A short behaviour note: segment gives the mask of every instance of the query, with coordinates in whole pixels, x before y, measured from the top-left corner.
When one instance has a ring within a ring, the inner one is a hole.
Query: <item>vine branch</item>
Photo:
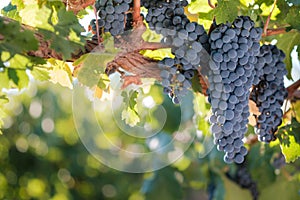
[[[212,4],[211,0],[208,0],[208,4],[213,10],[215,7],[216,6]]]
[[[155,50],[165,48],[171,48],[171,45],[161,43],[157,42],[147,42],[143,41],[141,46],[139,50],[138,48],[137,51],[146,50]]]
[[[265,31],[262,35],[262,37],[265,37],[275,35],[282,34],[286,33],[286,28],[279,28],[275,29],[267,29],[265,34]]]
[[[271,17],[276,5],[277,1],[278,0],[274,0],[274,2],[272,8],[268,17],[265,23],[264,28],[264,34],[267,35],[267,30]]]
[[[80,11],[91,5],[93,5],[95,2],[95,0],[63,0],[63,2],[66,6],[68,11],[69,10],[72,11],[76,14]]]
[[[299,80],[295,82],[291,85],[288,87],[287,86],[288,96],[287,98],[290,99],[292,98],[294,94],[300,86],[300,78]]]

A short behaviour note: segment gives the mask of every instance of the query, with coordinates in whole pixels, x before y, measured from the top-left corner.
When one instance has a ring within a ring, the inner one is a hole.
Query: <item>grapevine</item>
[[[73,0],[51,1],[12,1],[0,11],[0,135],[0,161],[6,164],[0,166],[0,198],[13,199],[65,199],[156,199],[158,195],[163,199],[226,199],[235,196],[245,199],[271,199],[275,195],[289,199],[299,199],[300,117],[300,83],[297,66],[300,56],[300,5],[298,1],[287,0],[283,1],[173,0]],[[59,84],[73,91],[73,108],[64,90],[57,96],[53,95],[56,89],[42,87],[42,91],[36,89],[24,90],[34,79]],[[113,168],[116,163],[123,167],[114,169],[141,174],[126,175],[126,179],[118,178],[124,175],[113,172],[117,177],[107,180],[98,178],[98,174],[111,173],[106,166]],[[100,165],[94,159],[101,160],[88,149],[89,144],[96,149],[101,149],[107,162]],[[133,177],[133,188],[122,194],[122,180],[129,180]],[[97,119],[103,127],[103,132],[109,137],[98,137],[99,131],[93,134]],[[97,114],[92,116],[86,105],[92,102]],[[41,166],[53,166],[47,174],[40,173]],[[57,183],[65,185],[64,191],[56,190]],[[48,183],[50,172],[55,184]],[[64,146],[72,148],[66,151],[59,150]],[[153,151],[154,156],[147,160],[147,155]],[[108,108],[107,104],[112,105],[112,116]],[[85,169],[79,178],[78,169]],[[31,162],[35,155],[39,162]],[[82,151],[83,144],[89,151]],[[87,134],[77,136],[80,131]]]

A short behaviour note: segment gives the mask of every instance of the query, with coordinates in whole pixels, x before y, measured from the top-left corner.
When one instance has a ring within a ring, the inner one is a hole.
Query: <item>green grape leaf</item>
[[[134,110],[135,107],[137,103],[137,99],[138,93],[137,91],[132,91],[134,90],[130,91],[129,94],[127,91],[123,91],[121,95],[124,99],[123,101],[127,106],[128,107]]]
[[[210,125],[208,121],[206,120],[206,116],[207,116],[210,110],[210,106],[206,102],[206,97],[198,93],[193,95],[195,96],[194,100],[194,110],[196,114],[197,118],[198,130],[202,131],[202,133],[206,136],[210,134],[211,134],[210,129]]]
[[[162,91],[162,87],[161,89],[160,85],[154,84],[154,81],[153,84],[151,87],[151,90],[150,88],[149,94],[154,100],[157,104],[162,104],[164,100],[164,97],[161,91]],[[145,81],[144,79],[143,81]],[[150,84],[152,84],[151,82]]]
[[[219,166],[214,165],[214,163],[210,163],[209,168],[210,168],[209,171],[209,184],[214,187],[214,188],[211,193],[212,200],[224,200],[225,195],[226,191],[225,189],[224,178],[225,180],[223,173],[218,169],[220,169]],[[213,159],[217,159],[219,158],[222,160],[223,160],[221,157],[213,157]],[[215,153],[217,152],[216,148],[215,151],[212,152]],[[216,154],[221,155],[219,152]]]
[[[273,199],[271,200],[294,199],[299,199],[299,181],[296,179],[290,180],[281,175],[277,177],[276,182],[273,183],[261,189],[260,192],[259,200],[268,200]]]
[[[80,43],[74,42],[69,40],[65,38],[60,36],[61,35],[56,35],[52,34],[51,43],[50,49],[51,48],[57,52],[62,54],[64,60],[71,58],[72,52],[73,54],[72,50],[78,50],[82,48],[84,46]]]
[[[218,4],[216,8],[212,11],[216,17],[216,20],[217,24],[229,22],[232,22],[238,15],[238,7],[240,6],[240,2],[238,1],[222,0],[218,0]]]
[[[79,57],[81,65],[81,66],[78,72],[78,77],[77,75],[79,82],[80,82],[85,85],[92,88],[93,86],[97,85],[101,77],[101,74],[103,74],[105,70],[107,63],[113,60],[116,54],[106,53],[89,53],[88,55],[84,55],[84,59],[80,58]]]
[[[280,12],[276,17],[277,21],[283,21],[285,20],[288,13],[291,7],[290,7],[286,1],[277,1],[277,4],[276,4],[280,11]]]
[[[121,117],[122,115],[122,120],[125,120],[125,123],[130,126],[133,127],[137,125],[140,121],[140,117],[139,116],[135,110],[130,108],[131,107],[127,107],[127,109],[124,109],[122,112]]]
[[[0,73],[0,81],[1,79],[0,84],[0,89],[5,88],[9,88],[10,84],[10,82],[7,72],[6,68],[4,68]]]
[[[28,75],[27,75],[25,70],[18,70],[11,68],[4,68],[4,72],[0,72],[0,80],[1,78],[0,84],[0,88],[5,88],[10,89],[8,88],[13,88],[18,87],[16,88],[20,89],[24,88],[28,86],[29,80]]]
[[[1,10],[1,14],[12,19],[14,19],[18,21],[22,20],[21,19],[19,15],[19,13],[17,9],[17,6],[16,5],[12,5],[10,1],[10,3],[8,5]]]
[[[297,47],[296,51],[298,52],[298,59],[300,59],[300,43]]]
[[[115,49],[114,42],[114,37],[112,37],[109,33],[105,33],[103,37],[104,40],[103,44],[105,48],[105,52],[109,53],[113,53],[114,54],[119,52],[119,51],[116,47]]]
[[[212,199],[217,200],[224,200],[225,193],[226,193],[224,181],[220,178],[218,178],[216,183],[216,187],[214,192],[213,195],[214,198]]]
[[[77,36],[80,36],[80,33],[84,30],[83,28],[78,21],[77,17],[75,16],[73,12],[65,10],[65,7],[62,7],[58,10],[57,15],[58,19],[58,23],[54,26],[56,32],[57,31],[58,31],[60,36],[65,37],[69,36],[71,30],[75,32]]]
[[[122,91],[121,95],[123,98],[123,103],[125,104],[125,108],[127,108],[122,111],[122,120],[125,120],[125,123],[132,127],[138,125],[136,124],[140,122],[140,118],[139,115],[137,111],[137,102],[138,92],[134,90],[130,90],[129,92],[125,90],[123,91]]]
[[[288,13],[287,13],[285,21],[292,26],[290,27],[294,29],[300,30],[300,13],[299,8],[293,7],[291,8],[290,8]]]
[[[142,36],[143,40],[150,42],[160,42],[162,38],[162,35],[158,34],[154,31],[153,31],[150,29],[146,29]]]
[[[264,3],[268,6],[273,4],[275,2],[272,0],[255,0],[255,3],[259,5],[263,4]]]
[[[181,200],[183,197],[182,191],[180,185],[180,184],[176,178],[175,174],[175,170],[169,167],[168,167],[161,170],[154,172],[153,176],[145,180],[144,181],[142,188],[142,193],[145,194],[146,198],[145,200],[149,200],[156,199],[159,195],[160,199],[164,199]]]
[[[6,66],[2,67],[3,72],[0,73],[1,80],[0,87],[1,88],[12,88],[17,87],[20,89],[27,87],[29,79],[28,80],[28,75],[26,74],[26,70],[28,69],[32,70],[34,65],[38,63],[42,63],[42,60],[34,58],[35,57],[26,57],[22,55],[18,54],[16,54],[12,58],[8,52],[2,52],[1,59],[2,60],[6,61]]]
[[[97,85],[97,87],[105,91],[108,91],[110,81],[108,76],[105,74],[101,74],[100,77],[99,81]]]
[[[18,84],[16,84],[19,89],[25,88],[27,87],[29,82],[29,78],[25,70],[16,70],[18,78],[19,78]]]
[[[225,197],[224,199],[236,200],[240,200],[242,196],[243,198],[241,199],[246,200],[252,200],[252,197],[250,191],[248,189],[244,189],[242,188],[234,182],[233,182],[224,176],[222,176],[222,179],[224,183],[225,193]]]
[[[79,58],[73,62],[73,66],[78,66],[84,62],[85,60],[89,55],[90,54],[85,54],[83,55]]]
[[[280,129],[279,130],[277,136],[279,140],[283,155],[285,156],[286,162],[291,163],[289,162],[293,162],[300,157],[300,134],[299,136],[300,130],[300,123],[295,119],[297,118],[293,118],[290,125],[285,126]]]
[[[255,180],[259,180],[261,181],[257,182],[258,188],[264,188],[274,182],[276,178],[276,176],[274,172],[274,168],[271,164],[271,159],[273,155],[275,150],[274,148],[270,148],[269,145],[264,145],[264,144],[257,143],[251,147],[251,151],[249,152],[247,157],[248,165],[247,167],[249,170],[253,179]],[[262,154],[261,150],[263,144],[264,152]]]
[[[28,25],[39,28],[39,33],[43,35],[45,40],[51,41],[51,45],[50,47],[58,53],[62,54],[64,60],[71,58],[72,50],[76,51],[82,49],[84,45],[83,38],[80,33],[84,30],[78,21],[77,17],[72,12],[66,11],[65,7],[61,2],[56,5],[49,6],[43,5],[39,5],[35,3],[30,3],[25,5],[24,9],[20,10],[20,15],[22,18],[22,22]]]
[[[12,21],[8,23],[4,23],[4,22],[3,18],[0,18],[0,33],[4,38],[4,40],[0,41],[0,52],[5,51],[10,52],[12,56],[18,53],[22,53],[26,52],[30,50],[37,50],[38,48],[38,43],[35,37],[34,36],[34,32],[29,30],[22,30],[21,32],[21,27],[19,23],[20,22]]]
[[[5,94],[1,94],[0,92],[0,105],[1,105],[5,104],[9,102],[9,100]]]
[[[16,70],[10,68],[6,69],[8,70],[8,77],[11,81],[12,80],[15,85],[18,85],[19,81],[19,76],[18,78]]]
[[[18,10],[20,10],[24,8],[25,7],[24,0],[11,0],[11,4],[14,5],[16,5]]]
[[[18,54],[16,55],[9,60],[9,67],[11,68],[24,70],[28,68],[31,64],[29,59],[26,57]]]
[[[292,62],[291,51],[294,49],[295,45],[299,45],[300,41],[300,33],[296,32],[292,32],[294,33],[288,33],[279,35],[275,38],[278,40],[277,47],[285,52],[286,56],[285,61],[287,72],[288,70],[287,78],[291,80],[292,78],[291,74],[292,66]]]
[[[5,117],[6,117],[6,113],[4,109],[4,104],[8,103],[9,100],[8,100],[7,96],[1,93],[0,94],[0,136],[2,133],[1,129],[4,123],[2,119]]]
[[[207,1],[208,0],[192,0],[192,1],[188,6],[188,11],[193,14],[198,13],[207,13],[211,11],[212,9],[209,5]],[[212,4],[214,4],[214,1],[212,1]]]
[[[33,67],[33,70],[32,68],[31,73],[35,80],[44,81],[49,80],[50,78],[49,69],[42,67],[40,67],[36,66],[38,67]]]

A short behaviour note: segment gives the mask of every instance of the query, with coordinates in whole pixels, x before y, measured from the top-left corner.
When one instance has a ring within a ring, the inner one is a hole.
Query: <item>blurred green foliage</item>
[[[224,165],[222,158],[222,154],[213,149],[206,157],[203,153],[203,158],[199,158],[199,152],[209,151],[201,137],[197,137],[192,145],[181,159],[169,166],[155,172],[134,174],[117,171],[107,167],[93,157],[85,148],[79,138],[74,125],[72,113],[72,91],[57,85],[31,83],[29,89],[17,94],[9,95],[10,101],[5,108],[8,117],[4,119],[4,134],[0,136],[0,199],[48,199],[57,200],[80,199],[110,199],[151,200],[159,198],[164,200],[185,199],[208,199],[209,194],[214,199],[251,199],[250,191],[242,188],[226,176],[229,172],[234,173],[235,165]],[[269,199],[284,194],[287,199],[299,199],[300,181],[300,162],[285,166],[279,170],[271,164],[277,155],[279,146],[269,147],[265,145],[258,144],[253,146],[247,158],[249,169],[254,179],[258,184],[263,199]],[[204,119],[209,107],[204,106],[197,106],[202,112],[198,111],[199,132],[201,129],[207,133],[207,123]],[[269,192],[273,186],[277,188],[283,187],[287,189]],[[215,190],[208,194],[210,184],[215,186]],[[123,135],[119,128],[115,127],[115,134]],[[203,98],[200,94],[195,100],[202,102]],[[146,142],[139,143],[146,146]],[[169,99],[165,96],[168,105]],[[130,137],[121,137],[125,140]]]

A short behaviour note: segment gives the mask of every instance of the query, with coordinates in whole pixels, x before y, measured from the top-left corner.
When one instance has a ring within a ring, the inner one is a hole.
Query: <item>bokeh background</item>
[[[143,173],[127,173],[118,171],[105,166],[91,155],[85,148],[80,140],[74,124],[72,112],[72,90],[56,84],[46,83],[37,83],[33,81],[27,90],[19,91],[10,90],[10,101],[6,108],[9,116],[5,120],[4,134],[0,136],[0,199],[12,200],[17,199],[38,199],[65,200],[72,199],[76,200],[85,199],[89,200],[94,199],[142,200],[147,199],[153,200],[158,198],[166,200],[183,199],[189,200],[198,199],[211,199],[213,193],[215,199],[252,199],[250,190],[242,188],[235,180],[237,165],[225,165],[222,158],[222,154],[213,148],[206,157],[200,158],[198,154],[209,148],[203,137],[197,137],[183,157],[171,165],[155,172]],[[260,192],[260,199],[300,199],[300,177],[299,173],[300,165],[299,161],[293,164],[284,165],[280,160],[282,156],[278,145],[271,147],[267,145],[254,144],[247,158],[247,167],[257,185]],[[208,111],[209,107],[202,103],[202,112],[199,111],[198,120],[199,130],[208,130],[208,125],[203,113]],[[123,133],[116,127],[114,134],[119,134],[121,138]],[[201,95],[195,98],[201,102],[205,102]],[[171,101],[165,96],[166,101],[172,105]]]

